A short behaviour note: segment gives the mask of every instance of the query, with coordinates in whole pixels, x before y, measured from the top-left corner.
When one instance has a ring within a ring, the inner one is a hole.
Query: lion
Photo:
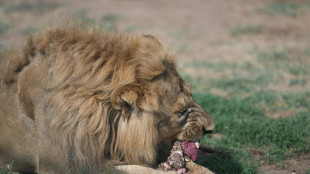
[[[13,161],[13,170],[26,173],[110,173],[122,171],[129,173],[161,173],[154,168],[169,155],[169,150],[165,150],[175,141],[179,140],[198,141],[207,133],[211,133],[215,126],[213,118],[193,99],[190,86],[180,76],[177,71],[174,55],[163,47],[157,38],[151,35],[138,35],[116,32],[99,30],[75,26],[67,26],[47,30],[38,34],[29,36],[25,45],[9,51],[0,58],[0,166],[4,167]]]

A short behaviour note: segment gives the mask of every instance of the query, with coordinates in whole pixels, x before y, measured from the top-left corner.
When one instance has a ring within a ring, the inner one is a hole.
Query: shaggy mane
[[[48,59],[51,65],[48,71],[48,83],[45,90],[50,91],[45,108],[46,113],[56,112],[46,117],[49,126],[47,130],[52,142],[62,149],[72,169],[75,169],[81,173],[98,173],[103,162],[125,163],[154,166],[156,162],[157,134],[154,121],[151,116],[146,115],[127,122],[121,115],[121,111],[115,109],[111,102],[111,93],[115,90],[128,84],[144,84],[164,73],[168,65],[175,67],[172,54],[167,53],[160,43],[153,36],[140,36],[89,29],[73,26],[50,30],[28,38],[24,47],[17,55],[8,53],[5,57],[8,57],[5,80],[8,85],[13,83],[17,80],[19,73],[35,59]]]

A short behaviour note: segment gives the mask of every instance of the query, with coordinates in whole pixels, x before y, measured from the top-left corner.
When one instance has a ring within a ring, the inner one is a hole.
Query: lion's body
[[[35,37],[29,37],[26,45],[20,50],[11,51],[0,59],[0,163],[1,167],[14,161],[13,165],[14,170],[26,172],[47,172],[62,173],[70,170],[74,173],[97,173],[105,170],[108,165],[133,164],[155,167],[158,157],[157,151],[159,144],[168,140],[184,139],[197,140],[204,134],[200,131],[214,129],[213,119],[205,113],[191,98],[189,88],[177,74],[172,56],[166,52],[157,39],[151,36],[139,36],[82,29],[73,27],[48,31]],[[188,119],[183,121],[176,115],[183,107],[190,108],[187,114]],[[192,116],[196,121],[191,120]]]
[[[35,125],[26,117],[21,118],[22,116],[18,113],[19,109],[16,104],[15,95],[17,91],[16,85],[8,87],[1,81],[0,88],[0,120],[0,130],[1,134],[0,139],[0,164],[3,168],[6,164],[10,164],[14,159],[14,166],[18,169],[20,168],[26,171],[33,171],[36,166],[34,166],[35,162],[35,149],[33,145],[38,143],[36,141],[35,129]]]

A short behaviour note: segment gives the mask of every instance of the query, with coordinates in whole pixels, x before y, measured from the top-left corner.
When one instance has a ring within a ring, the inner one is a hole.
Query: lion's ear
[[[121,110],[123,116],[124,116],[129,119],[132,113],[136,108],[137,110],[137,102],[139,97],[143,96],[143,92],[141,88],[134,84],[130,84],[123,86],[113,91],[111,95],[111,102],[113,107],[117,110]]]
[[[147,42],[141,42],[145,44],[144,47],[145,45],[148,49],[155,48],[160,48],[162,49],[163,47],[159,40],[154,36],[152,35],[142,35],[143,40]],[[149,45],[151,44],[152,46]],[[154,47],[155,46],[157,47]]]

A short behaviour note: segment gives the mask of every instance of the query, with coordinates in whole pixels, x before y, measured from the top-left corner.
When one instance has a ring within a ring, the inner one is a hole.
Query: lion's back
[[[0,168],[6,168],[6,165],[14,162],[13,168],[16,170],[22,169],[27,172],[34,172],[35,168],[35,152],[34,145],[36,144],[35,127],[34,122],[30,119],[24,115],[20,113],[20,109],[18,107],[17,94],[18,92],[17,83],[14,82],[7,79],[7,73],[9,69],[7,65],[9,60],[5,56],[1,56],[0,61],[0,133]]]

